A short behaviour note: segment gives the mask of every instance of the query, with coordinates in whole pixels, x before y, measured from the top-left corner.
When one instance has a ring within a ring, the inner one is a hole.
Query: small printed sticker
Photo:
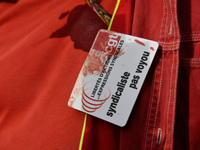
[[[149,69],[158,48],[158,44],[157,42],[133,36],[123,34],[107,30],[101,29],[98,33],[93,44],[91,49],[86,59],[80,72],[74,87],[68,103],[69,106],[76,109],[109,122],[122,127],[125,126],[132,110],[139,93]]]

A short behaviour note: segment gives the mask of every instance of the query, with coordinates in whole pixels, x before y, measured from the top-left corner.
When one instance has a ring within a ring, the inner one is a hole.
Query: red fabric
[[[79,112],[68,107],[67,105],[69,97],[81,67],[85,59],[98,30],[107,27],[95,13],[91,9],[84,0],[69,0],[65,1],[59,0],[50,0],[46,1],[36,0],[20,0],[16,3],[0,2],[0,94],[0,150],[24,150],[22,149],[37,150],[64,149],[69,150],[78,149],[84,117],[84,113]],[[115,0],[107,4],[104,2],[105,7],[111,14],[115,5]]]
[[[147,149],[157,149],[161,150],[166,149],[200,149],[199,138],[200,140],[200,127],[199,129],[200,117],[199,111],[200,103],[200,97],[199,93],[200,89],[200,81],[198,76],[200,73],[200,55],[199,51],[200,41],[200,28],[199,23],[200,13],[199,9],[200,1],[196,0],[185,1],[169,0],[164,1],[150,0],[121,0],[120,4],[112,25],[111,30],[158,41],[160,46],[155,59],[151,67],[136,103],[126,126],[121,128],[90,116],[88,116],[83,146],[83,150],[99,150],[110,149],[114,150]]]

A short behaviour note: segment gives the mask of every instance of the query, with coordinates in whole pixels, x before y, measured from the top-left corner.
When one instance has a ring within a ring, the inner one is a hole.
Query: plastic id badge
[[[69,100],[68,105],[73,108],[83,112],[99,118],[109,122],[122,127],[126,124],[146,76],[157,50],[158,46],[157,42],[133,36],[123,34],[115,32],[102,29],[98,33],[93,44],[91,49],[85,61],[79,74]]]

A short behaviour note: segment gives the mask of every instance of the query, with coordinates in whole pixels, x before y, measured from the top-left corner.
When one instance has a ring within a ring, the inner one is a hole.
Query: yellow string
[[[87,114],[85,114],[84,122],[83,125],[81,137],[79,146],[79,150],[82,150],[83,141],[84,137],[85,130],[87,119]],[[109,25],[107,30],[110,30],[111,28],[112,23],[115,15],[120,3],[120,0],[117,0],[117,1],[113,14]]]
[[[120,3],[120,0],[117,0],[117,3],[114,10],[110,23],[107,30],[110,30],[112,25],[113,20],[115,15]]]
[[[84,137],[85,130],[87,118],[87,114],[85,114],[84,122],[83,125],[81,137],[79,146],[79,150],[83,149],[82,148],[83,141]]]

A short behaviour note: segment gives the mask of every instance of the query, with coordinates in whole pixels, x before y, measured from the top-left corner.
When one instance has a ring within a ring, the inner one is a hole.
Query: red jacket
[[[105,150],[109,149],[113,150],[152,149],[199,149],[200,127],[199,129],[200,117],[199,109],[200,105],[200,85],[198,77],[200,73],[200,61],[199,44],[200,38],[199,13],[199,0],[184,1],[170,0],[159,1],[153,0],[120,0],[119,7],[116,7],[116,13],[111,24],[111,30],[128,34],[152,40],[158,41],[160,46],[126,126],[122,128],[93,117],[89,116],[85,119],[85,114],[68,107],[67,103],[73,87],[81,67],[86,57],[98,30],[107,27],[84,1],[80,0],[72,1],[51,0],[47,1],[33,0],[19,0],[16,3],[0,2],[0,107],[0,150],[21,150],[25,149],[32,150],[45,150],[58,149],[75,150],[79,148],[85,150]],[[101,5],[110,13],[112,13],[115,5],[115,0],[110,1],[101,1]]]

